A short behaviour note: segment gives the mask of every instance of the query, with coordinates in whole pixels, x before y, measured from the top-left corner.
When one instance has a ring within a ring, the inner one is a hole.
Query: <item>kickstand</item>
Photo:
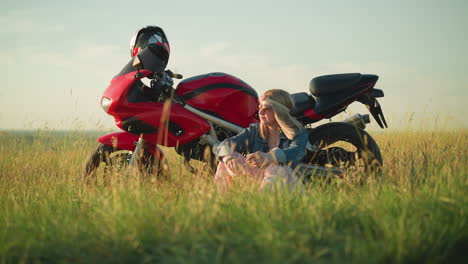
[[[185,167],[190,173],[195,174],[197,173],[197,170],[193,167],[192,167],[187,159],[184,160],[184,165]]]

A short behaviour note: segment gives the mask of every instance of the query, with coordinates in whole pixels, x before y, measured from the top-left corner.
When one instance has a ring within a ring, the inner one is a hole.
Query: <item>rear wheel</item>
[[[314,129],[309,129],[309,142],[315,149],[315,151],[308,151],[303,161],[308,164],[337,168],[344,170],[346,174],[356,172],[372,173],[380,170],[382,165],[382,158],[379,147],[373,138],[365,131],[350,124],[338,122],[320,126]]]
[[[132,155],[132,151],[112,147],[107,145],[99,144],[91,153],[88,157],[84,167],[83,176],[87,183],[102,181],[108,184],[112,176],[118,175],[124,173],[128,166]],[[142,157],[138,165],[137,164],[138,169],[143,176],[159,176],[167,173],[168,168],[165,162],[161,162],[152,155],[152,154],[145,152]]]

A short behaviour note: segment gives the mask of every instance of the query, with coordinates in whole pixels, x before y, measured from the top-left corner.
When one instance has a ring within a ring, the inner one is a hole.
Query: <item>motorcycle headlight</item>
[[[107,113],[108,110],[112,102],[113,101],[109,98],[105,97],[103,97],[101,101],[101,106],[103,110]]]

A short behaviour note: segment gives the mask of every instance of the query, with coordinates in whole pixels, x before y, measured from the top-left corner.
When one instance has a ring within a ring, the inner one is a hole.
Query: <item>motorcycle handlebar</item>
[[[153,74],[150,88],[160,92],[160,96],[161,96],[165,99],[173,96],[175,91],[173,87],[173,78],[180,79],[184,77],[180,74],[173,73],[171,70],[165,70],[164,72],[160,72],[155,74]]]
[[[178,79],[182,79],[183,77],[183,75],[179,74],[174,74],[173,73],[172,78]]]
[[[184,76],[180,74],[174,73],[170,70],[166,70],[165,72],[172,78],[178,79],[182,79],[183,77]]]

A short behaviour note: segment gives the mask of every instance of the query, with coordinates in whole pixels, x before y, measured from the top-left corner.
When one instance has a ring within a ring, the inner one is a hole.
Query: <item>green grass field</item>
[[[457,263],[468,262],[468,131],[448,132],[396,132],[372,133],[380,146],[384,160],[383,174],[360,182],[349,179],[326,182],[315,180],[303,193],[257,193],[241,185],[229,193],[217,193],[210,173],[198,163],[199,175],[190,175],[181,164],[181,159],[172,150],[168,150],[172,175],[167,179],[143,180],[132,174],[121,174],[107,186],[82,184],[81,171],[86,157],[96,144],[95,137],[100,134],[39,130],[31,132],[0,132],[0,263]]]

